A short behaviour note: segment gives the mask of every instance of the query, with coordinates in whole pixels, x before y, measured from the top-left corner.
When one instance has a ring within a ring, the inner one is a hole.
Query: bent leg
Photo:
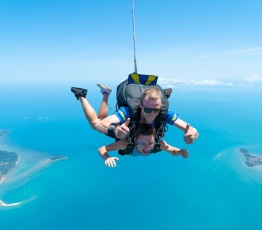
[[[103,118],[107,117],[108,113],[108,102],[109,94],[105,93],[103,93],[103,97],[100,107],[98,114],[98,119],[105,119]]]
[[[102,93],[103,97],[100,108],[98,113],[98,117],[99,119],[103,119],[107,117],[108,113],[108,100],[109,96],[112,91],[113,90],[109,87],[103,84],[97,84],[97,85],[100,89],[101,90],[100,92]]]
[[[90,125],[93,129],[98,131],[102,133],[107,133],[108,125],[110,124],[101,124],[101,119],[105,118],[107,117],[108,109],[108,102],[109,94],[111,93],[112,89],[104,85],[100,84],[97,85],[100,87],[103,98],[100,108],[99,113],[99,118],[97,115],[94,109],[90,104],[86,98],[85,98],[87,93],[87,89],[79,88],[75,87],[71,87],[71,90],[74,94],[77,100],[80,100],[83,110],[84,113]]]
[[[83,110],[84,113],[89,123],[93,129],[97,129],[95,128],[96,123],[100,121],[98,118],[98,117],[94,109],[87,100],[87,99],[83,97],[79,97],[79,99],[81,103]]]

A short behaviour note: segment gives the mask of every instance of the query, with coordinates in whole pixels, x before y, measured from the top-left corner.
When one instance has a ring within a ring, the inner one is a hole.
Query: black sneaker
[[[76,99],[79,100],[79,97],[86,97],[87,91],[87,89],[79,88],[75,87],[71,87],[71,91],[75,94]]]
[[[167,88],[169,89],[164,89],[163,92],[164,92],[164,96],[167,98],[169,98],[172,92],[172,88]]]

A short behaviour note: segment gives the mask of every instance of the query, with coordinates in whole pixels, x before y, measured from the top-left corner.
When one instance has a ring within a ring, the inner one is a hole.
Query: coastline
[[[8,207],[12,206],[16,206],[21,204],[22,203],[18,202],[8,204],[4,202],[1,200],[0,201],[0,206]]]
[[[16,152],[10,152],[5,150],[1,150],[0,148],[0,173],[1,177],[0,180],[0,184],[2,184],[3,183],[5,179],[5,175],[6,175],[15,169],[19,161],[20,157]]]
[[[3,175],[1,175],[0,184],[1,185],[4,180],[5,179]]]

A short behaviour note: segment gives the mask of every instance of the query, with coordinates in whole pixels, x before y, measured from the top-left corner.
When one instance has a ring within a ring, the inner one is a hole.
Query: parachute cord
[[[133,30],[133,34],[134,50],[134,63],[135,73],[137,73],[137,69],[136,54],[136,41],[135,30],[135,26],[134,11],[134,0],[132,0],[132,16]]]

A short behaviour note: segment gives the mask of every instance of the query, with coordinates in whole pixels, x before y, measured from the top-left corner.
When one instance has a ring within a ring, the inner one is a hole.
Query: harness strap
[[[161,151],[160,146],[160,141],[163,136],[164,136],[164,132],[166,132],[168,128],[167,125],[163,124],[161,124],[159,129],[157,131],[155,140],[155,144],[153,150],[152,149],[151,153],[156,153]]]
[[[123,150],[119,150],[118,153],[123,156],[124,155],[131,155],[135,147],[134,138],[134,137],[136,130],[137,126],[136,128],[136,124],[133,120],[132,123],[132,124],[129,132],[126,137],[127,141],[127,148]]]
[[[123,150],[119,150],[118,153],[123,156],[126,155],[130,155],[132,154],[135,147],[134,136],[136,129],[137,128],[135,123],[133,123],[133,124],[128,135],[126,136],[127,140],[127,148]],[[151,151],[151,153],[156,153],[161,151],[160,146],[160,141],[163,136],[164,136],[164,131],[165,133],[168,129],[168,126],[164,124],[161,124],[160,128],[157,131],[156,135],[154,148]]]

